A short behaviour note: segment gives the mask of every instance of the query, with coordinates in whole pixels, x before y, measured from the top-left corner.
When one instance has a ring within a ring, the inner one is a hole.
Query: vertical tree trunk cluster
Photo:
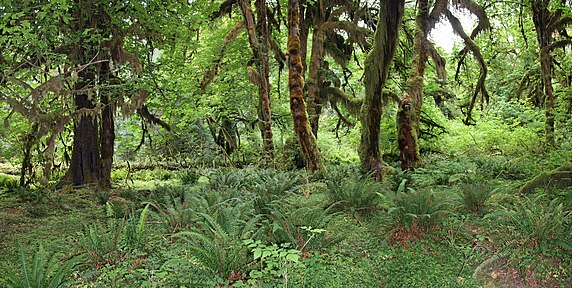
[[[273,145],[271,122],[270,88],[269,79],[269,60],[268,56],[269,46],[268,23],[267,18],[266,4],[264,0],[256,0],[257,14],[257,25],[255,23],[252,11],[247,0],[239,0],[238,3],[243,14],[245,21],[249,42],[253,52],[253,57],[256,68],[255,77],[259,92],[259,105],[258,109],[259,113],[260,128],[263,142],[263,164],[268,165],[272,162],[274,146]]]
[[[294,125],[294,129],[298,139],[306,164],[309,170],[314,171],[322,170],[323,168],[315,137],[311,130],[303,94],[304,81],[303,74],[304,69],[300,51],[300,29],[299,0],[288,0],[288,59],[289,75],[290,107]]]
[[[398,36],[398,31],[404,11],[404,0],[380,0],[379,18],[374,38],[373,46],[366,58],[365,67],[365,97],[361,111],[361,120],[362,126],[360,147],[359,152],[362,169],[365,173],[372,173],[374,178],[381,179],[384,173],[385,167],[379,147],[380,125],[384,104],[382,98],[383,89],[385,85],[391,62],[395,53]]]

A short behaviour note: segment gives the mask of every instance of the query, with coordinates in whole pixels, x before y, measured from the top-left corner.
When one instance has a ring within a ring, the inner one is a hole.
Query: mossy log
[[[572,162],[569,162],[554,170],[550,172],[544,172],[538,175],[530,181],[525,184],[520,190],[520,193],[527,194],[532,192],[538,188],[544,188],[548,189],[553,188],[562,189],[572,187]]]

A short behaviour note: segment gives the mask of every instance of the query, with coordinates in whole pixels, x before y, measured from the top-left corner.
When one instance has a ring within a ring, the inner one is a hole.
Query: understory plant
[[[238,205],[234,207],[228,206],[224,206],[218,209],[215,215],[200,213],[201,219],[196,222],[196,228],[192,230],[179,232],[173,235],[174,239],[181,238],[189,242],[190,245],[189,250],[194,259],[204,267],[213,273],[224,279],[240,273],[247,273],[249,260],[248,253],[248,248],[244,245],[243,240],[255,237],[260,217],[256,215],[251,215],[249,210],[241,210],[246,207]]]
[[[477,183],[469,183],[461,184],[460,188],[461,190],[460,195],[460,201],[462,205],[466,210],[478,214],[480,217],[486,213],[486,206],[487,202],[496,191],[498,189],[494,189],[487,185],[478,181]]]
[[[362,179],[354,179],[348,178],[342,181],[337,181],[333,180],[327,181],[327,190],[328,202],[333,210],[342,211],[347,211],[360,216],[364,216],[384,207],[387,203],[385,196],[382,192],[380,184],[366,177]]]
[[[407,192],[399,192],[390,196],[391,207],[387,211],[391,215],[393,228],[402,226],[408,229],[415,228],[419,228],[427,230],[442,223],[446,215],[451,214],[449,200],[444,193],[439,193],[429,189],[422,189],[418,190],[411,189]]]
[[[29,258],[25,255],[23,248],[20,248],[20,252],[18,261],[20,266],[20,272],[13,271],[4,265],[0,265],[0,282],[8,287],[15,288],[51,288],[64,287],[68,284],[75,269],[80,265],[84,257],[78,256],[62,261],[58,260],[57,256],[54,252],[50,257],[41,244],[33,257]]]
[[[515,248],[520,247],[527,247],[540,248],[544,250],[548,249],[550,244],[566,247],[572,247],[571,237],[572,227],[572,211],[566,209],[560,198],[548,199],[545,193],[530,197],[525,195],[520,199],[515,199],[514,204],[509,206],[485,215],[485,219],[492,219],[497,223],[513,231],[513,234],[508,236],[507,246]]]

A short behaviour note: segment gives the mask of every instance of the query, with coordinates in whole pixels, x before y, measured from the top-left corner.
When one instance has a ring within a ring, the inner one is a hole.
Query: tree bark
[[[258,23],[255,25],[253,14],[249,4],[244,0],[239,0],[238,2],[244,17],[250,45],[253,52],[253,56],[257,70],[258,78],[257,84],[259,92],[259,106],[258,110],[259,114],[260,128],[263,144],[263,165],[269,165],[273,160],[274,147],[273,145],[271,121],[270,89],[269,78],[269,60],[268,56],[269,46],[269,41],[267,17],[266,4],[264,0],[256,0]]]
[[[401,169],[414,169],[422,164],[422,160],[419,149],[419,131],[420,115],[423,103],[423,84],[427,58],[427,34],[429,30],[428,15],[428,0],[419,0],[418,5],[418,12],[416,18],[416,29],[414,39],[412,66],[407,83],[407,89],[399,103],[399,109],[397,115],[397,124],[398,144],[400,152]]]
[[[325,32],[321,28],[322,22],[320,19],[320,15],[315,15],[314,20],[314,28],[312,42],[312,47],[309,68],[309,78],[307,82],[308,94],[307,98],[309,119],[312,131],[316,138],[319,126],[319,117],[321,112],[320,93],[320,88],[321,80],[319,76],[319,71],[324,59],[324,41],[326,37]]]
[[[290,107],[293,119],[295,133],[296,133],[308,169],[312,171],[317,171],[323,169],[321,158],[317,145],[315,137],[311,130],[303,94],[304,81],[303,76],[303,65],[300,53],[299,8],[299,4],[298,0],[288,0],[288,51],[289,55],[288,59],[289,75]]]
[[[68,173],[69,179],[73,185],[80,185],[98,183],[101,172],[101,160],[99,148],[99,127],[96,114],[90,110],[95,107],[89,99],[88,92],[82,91],[87,85],[79,85],[76,90],[75,101],[76,109],[79,113],[74,122],[74,132],[72,153],[70,167]]]
[[[368,173],[372,173],[374,178],[381,179],[385,168],[379,146],[380,125],[382,112],[384,107],[382,96],[391,61],[395,53],[398,35],[398,30],[404,11],[404,0],[388,1],[390,0],[380,0],[379,18],[374,38],[373,46],[366,58],[365,67],[365,87],[366,93],[362,109],[362,126],[360,148],[359,153],[363,172]]]
[[[545,135],[548,146],[554,146],[554,132],[555,124],[554,113],[555,97],[553,91],[552,81],[553,61],[549,48],[553,41],[552,31],[549,27],[549,23],[553,16],[548,9],[549,0],[534,0],[532,4],[533,19],[540,50],[540,59],[541,71],[542,89],[544,93],[545,119]]]

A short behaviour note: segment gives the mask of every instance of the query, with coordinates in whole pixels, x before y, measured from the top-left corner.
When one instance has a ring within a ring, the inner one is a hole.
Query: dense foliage
[[[366,2],[346,0],[288,1],[103,1],[99,0],[0,1],[0,117],[3,121],[0,137],[0,287],[475,287],[568,287],[572,285],[572,49],[572,3],[568,0],[529,0],[516,3],[478,0],[392,1]],[[438,43],[438,33],[450,33],[451,43]]]

